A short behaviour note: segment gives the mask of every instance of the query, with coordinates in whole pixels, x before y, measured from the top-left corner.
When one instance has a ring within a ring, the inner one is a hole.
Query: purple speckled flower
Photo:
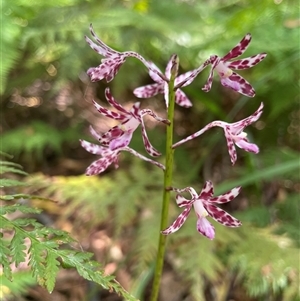
[[[257,154],[260,151],[257,145],[249,142],[247,135],[244,131],[245,128],[259,119],[263,111],[263,103],[261,103],[259,107],[253,114],[246,118],[234,123],[228,123],[221,121],[214,121],[205,126],[204,128],[197,132],[178,142],[173,145],[173,148],[175,148],[182,144],[199,136],[208,130],[213,127],[222,127],[224,130],[224,132],[227,142],[228,151],[231,159],[231,163],[235,164],[237,157],[235,145],[244,150],[250,152]]]
[[[117,110],[119,111],[117,112],[112,111],[105,108],[93,101],[95,108],[103,115],[112,119],[122,121],[119,125],[112,127],[108,132],[96,136],[101,145],[109,147],[112,151],[128,146],[132,138],[133,133],[139,125],[141,125],[142,135],[143,140],[146,151],[152,156],[159,156],[160,154],[151,144],[148,138],[143,120],[144,115],[149,115],[158,121],[169,124],[169,120],[158,117],[152,110],[148,109],[144,109],[140,110],[140,103],[138,102],[134,104],[130,111],[127,110],[116,101],[112,96],[110,92],[109,88],[106,88],[105,93],[106,98],[109,104]]]
[[[225,193],[217,197],[213,197],[214,191],[212,183],[207,180],[202,190],[199,194],[191,187],[187,187],[183,189],[170,188],[170,190],[177,192],[176,201],[179,207],[185,207],[184,211],[180,214],[171,226],[161,232],[162,234],[167,235],[175,232],[181,228],[191,211],[193,206],[197,217],[197,228],[198,232],[210,239],[214,239],[215,233],[214,227],[212,225],[206,218],[210,215],[214,220],[223,225],[229,227],[237,227],[241,226],[241,222],[223,210],[217,207],[215,204],[223,204],[232,201],[239,193],[242,187],[236,187]],[[189,192],[192,197],[190,201],[179,194],[185,192]]]
[[[211,70],[207,81],[205,85],[202,90],[206,92],[210,91],[212,85],[214,69],[218,72],[223,86],[228,87],[240,93],[249,97],[254,97],[255,93],[254,89],[249,82],[248,82],[242,77],[233,71],[231,69],[238,70],[247,69],[252,67],[256,65],[260,62],[266,57],[267,53],[262,53],[246,58],[238,60],[232,61],[228,61],[240,56],[245,52],[249,45],[251,40],[251,35],[247,34],[238,44],[223,57],[221,58],[216,55],[211,56],[210,60],[212,64]]]
[[[120,68],[126,60],[126,58],[131,57],[135,58],[141,61],[146,67],[151,69],[151,67],[148,63],[142,56],[137,53],[132,51],[120,52],[115,50],[111,48],[102,41],[95,33],[93,29],[92,25],[90,25],[90,31],[95,41],[95,43],[86,36],[85,37],[86,42],[88,43],[91,48],[99,54],[104,57],[101,61],[100,65],[96,67],[92,67],[88,69],[87,73],[90,77],[91,81],[95,82],[104,79],[109,82],[115,77],[118,72]],[[164,77],[161,73],[157,74]],[[156,73],[158,71],[154,70],[152,71]]]
[[[134,150],[128,147],[123,147],[116,150],[112,150],[107,147],[91,143],[84,140],[80,140],[81,145],[84,149],[93,154],[101,156],[101,158],[95,161],[89,166],[87,167],[86,171],[86,175],[90,176],[91,175],[96,175],[101,173],[105,171],[111,164],[115,164],[115,168],[119,167],[118,161],[119,155],[122,151],[127,151],[141,159],[155,165],[164,170],[165,169],[164,165],[163,165],[140,154]],[[92,129],[91,133],[95,136],[95,131],[94,133]]]
[[[133,92],[136,97],[141,98],[147,98],[152,97],[158,94],[164,94],[166,105],[168,107],[169,100],[168,99],[169,95],[168,86],[168,82],[171,76],[171,71],[173,60],[173,55],[167,65],[165,72],[165,79],[157,74],[161,74],[160,70],[153,62],[148,62],[150,67],[149,72],[150,77],[155,81],[155,83],[137,88]],[[183,107],[191,107],[192,103],[191,102],[183,91],[178,87],[184,87],[190,84],[196,77],[206,66],[210,64],[210,60],[208,60],[198,68],[180,75],[176,77],[174,85],[176,90],[175,95],[175,100],[177,104]],[[153,72],[154,69],[157,72]]]

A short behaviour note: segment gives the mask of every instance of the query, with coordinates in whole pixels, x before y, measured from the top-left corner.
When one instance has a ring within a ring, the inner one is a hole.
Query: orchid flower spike
[[[225,87],[228,87],[240,93],[249,97],[255,97],[255,91],[251,84],[242,77],[233,71],[231,69],[238,70],[247,69],[252,67],[256,65],[260,62],[266,57],[267,53],[262,53],[246,58],[233,61],[228,61],[240,56],[245,52],[249,45],[251,40],[251,34],[248,33],[237,45],[224,56],[221,58],[216,55],[211,56],[210,58],[212,66],[208,79],[205,85],[202,90],[206,92],[210,91],[212,85],[214,69],[218,72],[221,80],[221,84]]]
[[[120,68],[126,60],[127,57],[133,57],[141,61],[146,67],[151,69],[151,67],[147,61],[143,57],[137,53],[132,51],[120,52],[115,50],[111,48],[102,41],[96,34],[93,29],[92,24],[90,24],[90,31],[96,43],[95,43],[90,39],[86,36],[85,37],[86,42],[88,43],[91,48],[99,54],[104,57],[101,61],[100,65],[96,67],[92,67],[87,70],[87,74],[89,75],[92,82],[101,81],[99,80],[105,79],[108,83],[115,77],[118,72]],[[159,76],[165,78],[163,74],[159,73],[155,70],[151,70]]]
[[[164,165],[163,165],[140,154],[134,150],[128,147],[123,147],[116,150],[112,150],[107,147],[102,146],[91,143],[84,140],[80,140],[81,146],[89,152],[93,154],[101,156],[101,158],[93,162],[87,167],[86,171],[86,175],[90,176],[91,175],[96,175],[101,173],[105,171],[110,165],[114,163],[115,168],[119,167],[118,161],[119,155],[121,151],[125,151],[129,152],[139,158],[150,163],[155,165],[164,170],[165,169]],[[95,133],[92,134],[95,135]]]
[[[241,226],[241,222],[223,210],[217,207],[215,204],[223,204],[231,201],[240,193],[241,187],[236,187],[225,193],[217,197],[213,197],[214,191],[213,184],[207,180],[202,190],[199,194],[191,187],[187,187],[183,189],[171,188],[170,190],[177,192],[176,201],[179,207],[185,207],[184,211],[179,215],[172,225],[161,232],[162,234],[167,235],[175,232],[181,228],[191,211],[193,206],[197,217],[197,231],[201,234],[212,240],[215,235],[215,230],[211,223],[206,219],[210,215],[214,220],[223,225],[229,227],[237,227]],[[189,192],[192,197],[190,201],[179,194],[185,192]]]
[[[135,103],[130,111],[127,110],[117,102],[115,100],[112,96],[110,92],[109,88],[106,88],[105,93],[106,98],[109,104],[117,110],[119,111],[117,112],[112,111],[105,108],[93,101],[95,108],[103,115],[112,119],[122,121],[119,125],[113,127],[108,131],[102,135],[98,135],[97,138],[101,145],[105,146],[109,146],[112,151],[128,146],[132,138],[133,133],[139,125],[141,125],[142,135],[144,145],[147,152],[152,156],[159,156],[160,154],[151,144],[148,138],[143,120],[143,116],[149,115],[158,121],[169,125],[169,121],[166,119],[158,117],[151,109],[145,109],[139,110],[140,104],[139,102]],[[93,130],[94,134],[96,132]]]
[[[148,62],[150,67],[149,72],[150,77],[155,81],[155,83],[137,88],[133,92],[136,97],[141,98],[147,98],[152,97],[158,94],[164,94],[166,105],[168,108],[169,98],[168,83],[171,77],[171,70],[173,62],[173,55],[169,61],[166,67],[165,72],[165,79],[157,74],[161,73],[160,69],[152,62]],[[175,100],[177,104],[183,107],[187,108],[192,106],[191,102],[183,91],[178,88],[180,87],[184,87],[190,84],[196,77],[211,61],[208,60],[198,68],[194,70],[185,73],[176,77],[175,80],[174,86],[176,90],[175,95]],[[157,72],[153,72],[154,69]]]
[[[205,126],[204,128],[197,132],[178,142],[173,145],[173,149],[184,143],[197,137],[201,135],[208,130],[213,127],[220,127],[224,129],[225,139],[226,137],[228,150],[230,156],[232,165],[234,165],[237,159],[236,148],[235,150],[235,145],[244,150],[250,152],[257,154],[260,151],[257,145],[249,142],[247,135],[244,131],[245,128],[259,119],[263,111],[263,103],[261,103],[259,107],[253,114],[246,118],[234,123],[228,123],[221,121],[214,121]]]

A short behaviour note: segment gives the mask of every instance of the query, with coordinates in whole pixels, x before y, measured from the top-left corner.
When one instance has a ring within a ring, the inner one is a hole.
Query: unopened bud
[[[171,57],[172,65],[171,63],[171,68],[170,73],[171,71],[171,77],[176,78],[178,74],[179,64],[179,57],[175,54],[174,53]]]

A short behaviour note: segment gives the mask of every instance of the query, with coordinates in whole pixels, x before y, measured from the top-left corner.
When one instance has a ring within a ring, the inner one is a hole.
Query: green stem
[[[168,221],[168,217],[170,198],[170,192],[166,189],[172,185],[173,163],[173,156],[174,150],[172,149],[173,141],[174,110],[175,104],[175,99],[174,82],[177,75],[178,65],[178,57],[174,54],[171,59],[173,60],[173,64],[171,70],[171,76],[170,80],[168,84],[169,90],[169,96],[168,119],[171,124],[167,127],[166,138],[166,160],[164,178],[164,183],[163,198],[161,219],[160,230],[164,230],[167,226]],[[165,249],[166,249],[166,242],[167,236],[160,234],[158,246],[158,250],[154,275],[154,278],[151,295],[151,301],[156,301],[158,297],[162,273],[163,269]]]

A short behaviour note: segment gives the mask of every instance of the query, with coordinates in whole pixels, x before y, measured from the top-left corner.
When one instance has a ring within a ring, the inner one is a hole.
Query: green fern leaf
[[[27,173],[19,169],[13,167],[5,166],[2,165],[0,168],[0,174],[2,174],[10,172],[16,174],[27,175]]]
[[[41,212],[41,210],[36,208],[34,208],[19,204],[13,204],[15,205],[7,206],[0,207],[0,215],[9,214],[7,213],[12,213],[18,210],[19,211],[23,212],[21,213],[37,214]]]
[[[49,201],[53,202],[52,201],[51,199],[42,197],[35,195],[24,194],[20,193],[21,194],[4,195],[0,196],[0,199],[5,201],[9,201],[17,199],[21,199],[36,200]]]
[[[0,187],[6,187],[23,186],[27,186],[27,184],[23,182],[17,180],[9,179],[0,179]]]
[[[39,241],[37,240],[31,240],[31,245],[29,249],[30,257],[29,261],[29,265],[31,266],[33,276],[35,277],[39,285],[44,286],[45,284],[45,270],[46,272],[45,263],[45,250],[43,244],[39,243]]]
[[[0,240],[0,265],[2,265],[4,275],[11,281],[12,281],[12,272],[11,270],[9,258],[10,254],[9,243],[6,241],[1,237]]]
[[[60,264],[58,260],[57,259],[58,256],[57,253],[52,250],[49,250],[48,248],[47,253],[46,261],[45,278],[45,285],[47,289],[50,293],[53,291],[55,284],[56,277],[59,270],[59,266]]]
[[[137,301],[137,299],[135,298],[122,288],[122,286],[115,280],[113,276],[105,276],[102,271],[99,270],[99,263],[95,261],[91,261],[90,258],[94,255],[90,253],[83,253],[74,251],[66,250],[62,250],[58,252],[60,256],[65,265],[76,268],[79,274],[84,278],[91,281],[95,282],[99,284],[106,289],[113,290],[117,293],[123,296],[125,300],[132,301]]]
[[[24,243],[25,235],[24,233],[19,233],[21,232],[16,231],[11,241],[11,245],[10,246],[12,259],[10,260],[13,262],[15,262],[16,267],[22,262],[26,261],[25,260],[26,252],[25,254],[26,247]]]

